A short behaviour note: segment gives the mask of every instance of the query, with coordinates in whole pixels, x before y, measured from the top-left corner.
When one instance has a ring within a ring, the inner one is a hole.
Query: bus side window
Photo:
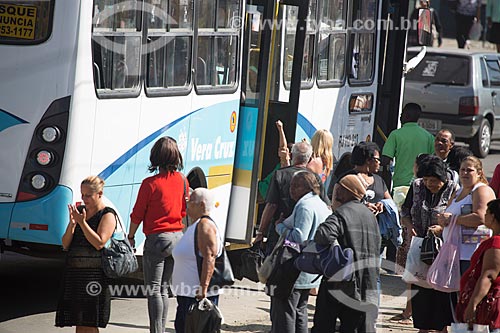
[[[92,50],[94,73],[94,83],[98,94],[109,94],[118,91],[122,94],[129,94],[136,95],[139,90],[141,67],[141,46],[142,40],[141,23],[142,13],[136,8],[142,8],[142,1],[136,0],[130,2],[136,4],[131,7],[127,5],[121,0],[94,0],[94,8],[92,28]],[[114,8],[113,14],[109,15],[110,8]]]
[[[197,75],[196,85],[202,91],[207,89],[220,88],[227,90],[232,90],[236,88],[238,50],[240,26],[236,23],[240,22],[240,17],[241,0],[200,0],[197,9],[199,13],[197,43],[197,58],[196,69]]]

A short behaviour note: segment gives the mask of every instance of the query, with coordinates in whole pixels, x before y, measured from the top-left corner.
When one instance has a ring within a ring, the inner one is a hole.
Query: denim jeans
[[[174,325],[176,333],[184,333],[185,330],[186,318],[189,308],[192,304],[197,303],[196,298],[190,297],[181,296],[177,296],[177,305],[178,303],[175,321]],[[219,295],[215,296],[207,297],[213,304],[218,305]]]
[[[171,233],[164,233],[147,235],[144,247],[143,260],[144,283],[145,283],[148,305],[148,311],[150,323],[150,333],[164,333],[165,329],[168,307],[168,295],[173,269],[174,261],[172,255],[172,250],[182,236],[182,232],[175,232]]]

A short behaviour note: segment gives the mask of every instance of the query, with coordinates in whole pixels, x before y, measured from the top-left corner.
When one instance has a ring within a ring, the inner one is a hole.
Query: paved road
[[[54,329],[55,310],[57,302],[57,292],[62,265],[61,261],[35,259],[28,259],[16,254],[8,253],[3,255],[0,265],[0,273],[1,281],[0,292],[2,296],[0,304],[0,333],[8,333],[35,332],[39,333],[58,332],[75,332],[72,328]],[[270,328],[269,313],[269,299],[264,293],[261,285],[245,280],[238,283],[221,297],[221,310],[226,319],[222,332],[269,332]],[[124,332],[131,332],[142,333],[148,332],[148,321],[146,300],[142,297],[115,297],[112,302],[111,320],[107,328],[100,331],[105,333]],[[387,321],[389,317],[401,311],[405,299],[400,296],[404,291],[404,286],[399,277],[383,275],[382,280],[383,292],[378,327],[380,332],[389,332],[412,331],[406,327]],[[175,299],[170,299],[169,319],[166,332],[173,332],[173,318],[175,311]],[[314,311],[315,297],[311,297],[309,304],[309,322],[311,326]]]

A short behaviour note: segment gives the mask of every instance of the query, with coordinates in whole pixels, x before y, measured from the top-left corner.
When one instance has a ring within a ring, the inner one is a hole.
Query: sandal
[[[398,320],[398,324],[405,325],[413,325],[413,320],[411,316],[410,314],[410,316],[406,318],[399,321]]]
[[[391,321],[395,321],[399,322],[405,320],[412,320],[411,317],[411,315],[407,316],[403,314],[405,313],[400,313],[394,316],[389,319]]]

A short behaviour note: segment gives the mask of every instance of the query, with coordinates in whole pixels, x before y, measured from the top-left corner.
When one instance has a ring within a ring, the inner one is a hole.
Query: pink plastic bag
[[[449,293],[459,291],[460,287],[460,257],[459,248],[460,240],[457,227],[456,229],[456,216],[453,215],[449,228],[450,228],[448,237],[443,244],[438,255],[430,267],[427,274],[427,281],[432,288],[436,290]]]

